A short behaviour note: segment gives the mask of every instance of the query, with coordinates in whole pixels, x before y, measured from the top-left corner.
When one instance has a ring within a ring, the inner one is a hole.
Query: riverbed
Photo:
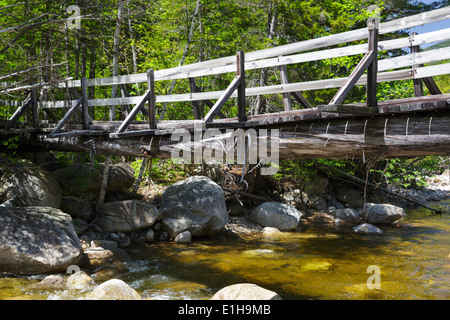
[[[249,282],[277,292],[284,299],[336,299],[343,300],[366,299],[450,299],[450,214],[437,215],[423,208],[408,209],[402,226],[379,226],[384,233],[377,235],[355,234],[349,225],[315,225],[302,228],[297,232],[285,232],[279,235],[267,236],[258,235],[240,239],[224,237],[197,239],[187,245],[159,242],[130,247],[127,251],[134,261],[127,264],[127,270],[104,269],[91,275],[97,284],[112,278],[122,279],[131,286],[145,299],[171,300],[176,299],[208,299],[220,289],[231,284]],[[87,292],[82,290],[37,290],[35,284],[43,279],[44,275],[23,277],[0,277],[0,299],[42,300],[65,299],[82,299]],[[450,200],[429,204],[433,206],[450,206]]]

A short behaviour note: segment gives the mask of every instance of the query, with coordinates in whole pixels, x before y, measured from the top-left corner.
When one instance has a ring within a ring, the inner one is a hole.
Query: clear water
[[[421,208],[407,211],[407,217],[402,221],[410,227],[381,226],[383,235],[364,235],[352,233],[351,226],[336,226],[310,227],[298,232],[286,233],[270,237],[260,235],[243,240],[225,238],[195,239],[193,243],[186,245],[171,243],[156,243],[129,248],[128,253],[135,260],[127,265],[128,270],[120,272],[112,269],[106,269],[91,275],[97,283],[113,278],[120,278],[137,290],[143,298],[168,300],[175,299],[208,299],[216,292],[227,285],[246,282],[254,283],[276,292],[284,299],[450,299],[450,214],[434,215],[429,211]],[[0,278],[0,299],[82,299],[87,292],[74,290],[54,291],[37,290],[33,286],[45,276]],[[366,282],[373,273],[367,273],[368,266],[378,266],[380,270],[380,289],[369,289]],[[450,201],[433,204],[450,206]]]

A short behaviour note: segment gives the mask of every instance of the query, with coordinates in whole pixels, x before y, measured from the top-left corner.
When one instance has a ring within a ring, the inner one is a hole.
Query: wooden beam
[[[378,113],[378,109],[376,108],[368,108],[364,106],[342,105],[338,105],[334,104],[336,105],[320,105],[317,107],[319,112],[326,112],[341,113],[346,114],[367,115],[373,115]]]
[[[423,84],[421,79],[413,79],[414,91],[415,98],[416,97],[424,96],[423,95]],[[411,45],[410,48],[411,54],[416,54],[420,52],[420,47],[416,45]],[[410,34],[410,38],[414,38],[415,35],[417,35],[417,32],[411,32]],[[417,63],[416,65],[412,65],[411,67],[413,71],[418,67]]]
[[[379,34],[378,26],[378,22],[373,21],[369,26],[369,31],[368,46],[369,52],[372,52],[372,58],[368,66],[367,75],[366,98],[367,107],[377,108],[377,82],[378,64],[377,60],[378,46],[378,32]]]
[[[88,105],[87,86],[87,81],[86,77],[82,77],[81,82],[82,105],[82,117],[83,129],[88,131],[89,127],[89,116]]]
[[[199,102],[197,101],[192,101],[193,111],[194,119],[199,120],[203,117],[202,116],[200,110]],[[190,89],[192,93],[194,93],[198,92],[198,88],[195,82],[195,79],[193,78],[189,78]]]
[[[71,117],[76,111],[79,108],[83,101],[83,97],[80,97],[77,101],[68,111],[64,116],[63,118],[58,124],[52,132],[51,134],[55,134],[60,132],[62,128]]]
[[[312,107],[303,95],[299,92],[291,92],[291,95],[305,108],[312,108]]]
[[[234,79],[213,106],[203,120],[204,123],[212,122],[215,117],[223,106],[226,103],[233,93],[238,87],[240,83],[242,75],[237,75]]]
[[[287,68],[286,65],[283,65],[279,67],[280,77],[281,84],[285,84],[289,83],[287,72]],[[287,111],[292,110],[291,97],[289,93],[283,93],[283,103],[285,111]]]
[[[239,51],[236,58],[237,60],[236,64],[237,66],[237,70],[236,74],[240,79],[237,89],[237,93],[238,95],[237,99],[238,109],[238,114],[239,122],[244,122],[247,120],[246,111],[246,96],[245,92],[246,88],[245,75],[245,55],[243,51]]]
[[[118,133],[123,132],[127,129],[128,125],[133,121],[136,116],[143,107],[148,100],[150,95],[151,95],[151,90],[147,90],[146,92],[139,103],[134,107],[126,118],[122,123],[120,126],[117,131]]]
[[[365,55],[347,79],[343,85],[338,91],[332,99],[329,104],[342,104],[348,94],[360,78],[369,65],[373,60],[376,56],[373,50],[366,53]]]
[[[432,95],[442,94],[441,90],[439,88],[435,82],[432,77],[426,77],[421,79],[423,80],[423,81]]]
[[[156,112],[155,108],[156,108],[155,104],[156,100],[154,84],[154,72],[151,68],[148,72],[148,85],[149,93],[148,97],[149,113],[149,128],[151,129],[155,129],[157,128],[156,121]]]
[[[33,127],[39,127],[39,112],[37,100],[36,89],[34,88],[32,89],[31,90],[31,101],[32,113],[33,123]]]
[[[18,120],[27,110],[32,103],[32,99],[29,99],[29,100],[16,110],[12,116],[10,118],[6,127],[6,129],[9,129],[15,125]]]
[[[144,129],[146,130],[141,130],[122,132],[118,133],[118,132],[109,134],[109,137],[113,139],[122,138],[126,138],[143,136],[150,135],[154,135],[157,130],[158,129]]]
[[[49,138],[67,138],[71,137],[88,136],[104,136],[108,134],[104,131],[96,130],[78,130],[80,131],[62,132],[56,133],[52,133],[45,135]]]

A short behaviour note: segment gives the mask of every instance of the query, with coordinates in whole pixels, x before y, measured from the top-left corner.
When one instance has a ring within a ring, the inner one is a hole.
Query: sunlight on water
[[[228,285],[245,282],[251,282],[276,292],[284,299],[450,299],[450,216],[446,214],[440,216],[421,209],[409,210],[407,216],[403,221],[406,227],[380,226],[383,231],[382,235],[364,235],[352,233],[351,227],[312,227],[296,233],[291,232],[273,236],[256,236],[243,240],[219,238],[211,239],[196,239],[190,245],[180,245],[173,243],[157,243],[130,248],[129,253],[135,260],[127,265],[128,271],[104,270],[92,276],[97,283],[113,278],[120,278],[137,290],[144,299],[209,299],[215,292]],[[32,287],[44,276],[27,278],[0,277],[0,299],[82,299],[85,293],[71,290],[50,292],[37,291]],[[380,270],[380,289],[368,289],[367,282],[372,273],[367,273],[368,266],[378,266]]]

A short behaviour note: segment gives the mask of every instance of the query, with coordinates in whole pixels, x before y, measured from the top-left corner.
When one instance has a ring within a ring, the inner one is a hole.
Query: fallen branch
[[[438,214],[443,214],[442,210],[435,209],[421,203],[415,200],[405,196],[396,192],[369,182],[366,183],[366,181],[335,168],[330,166],[324,165],[325,166],[331,171],[344,177],[351,181],[363,186],[368,186],[374,189],[378,189],[386,193],[405,200],[427,209],[433,211]]]
[[[272,200],[264,197],[263,197],[255,195],[245,192],[237,190],[234,190],[226,187],[222,187],[223,190],[228,192],[236,194],[250,198],[251,198],[262,201],[270,201]]]

